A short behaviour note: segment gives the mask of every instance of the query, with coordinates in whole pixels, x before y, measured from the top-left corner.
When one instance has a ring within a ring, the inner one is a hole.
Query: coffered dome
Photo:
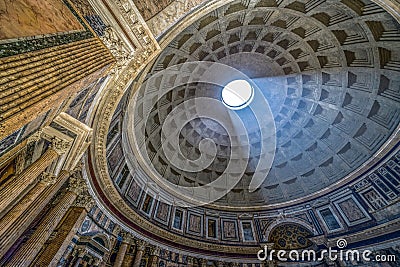
[[[47,0],[40,6],[36,0],[21,1],[0,1],[0,225],[0,266],[186,266],[190,267],[335,266],[374,266],[385,259],[390,266],[400,254],[400,138],[400,0]]]
[[[146,75],[147,79],[168,68],[184,63],[200,61],[221,63],[235,68],[246,74],[257,86],[271,108],[276,126],[276,150],[272,167],[262,185],[254,192],[249,192],[248,186],[260,157],[261,139],[250,109],[237,112],[248,130],[251,156],[241,181],[230,192],[214,203],[218,206],[261,207],[309,196],[324,189],[334,188],[336,184],[349,178],[359,167],[368,163],[373,155],[389,140],[399,122],[398,95],[397,91],[400,56],[398,52],[398,23],[381,8],[368,1],[314,1],[305,3],[298,1],[234,1],[203,16],[175,37],[163,50]],[[221,86],[212,86],[201,83],[191,83],[174,88],[155,102],[149,117],[145,118],[146,132],[144,139],[149,157],[157,175],[175,184],[191,187],[207,184],[222,175],[230,159],[230,144],[227,132],[217,122],[207,118],[198,118],[187,123],[179,134],[179,148],[186,157],[192,160],[200,157],[199,142],[210,137],[217,145],[217,158],[203,170],[196,172],[186,172],[179,169],[163,154],[161,136],[162,125],[170,112],[180,104],[199,97],[206,97],[221,100]],[[144,85],[138,92],[139,96],[127,111],[126,116],[130,116],[143,105],[142,99],[148,93]],[[154,90],[159,90],[168,85],[164,78]],[[256,112],[269,112],[264,111],[254,108]],[[139,123],[138,115],[134,123]],[[132,126],[125,125],[124,130]]]
[[[110,125],[105,127],[103,121],[98,131],[108,130],[106,145],[99,139],[97,150],[90,155],[89,162],[100,162],[93,168],[94,184],[106,207],[128,226],[144,235],[168,246],[180,244],[189,250],[194,248],[210,254],[210,248],[226,253],[240,250],[242,255],[255,253],[259,242],[267,242],[273,229],[268,218],[300,213],[303,219],[293,219],[290,224],[305,225],[307,229],[302,245],[311,244],[306,236],[320,233],[313,216],[334,216],[331,210],[319,214],[314,208],[342,194],[348,194],[387,157],[395,146],[400,116],[399,101],[400,27],[397,21],[381,7],[370,1],[286,1],[262,0],[220,2],[199,7],[158,37],[162,51],[140,73],[124,91],[117,105],[111,104],[106,107],[114,107]],[[223,104],[222,89],[233,80],[247,80],[255,92],[248,106],[239,110],[232,109]],[[103,157],[103,143],[105,150],[107,169],[102,169]],[[339,222],[332,222],[332,228],[342,229]],[[365,215],[359,222],[369,221]]]

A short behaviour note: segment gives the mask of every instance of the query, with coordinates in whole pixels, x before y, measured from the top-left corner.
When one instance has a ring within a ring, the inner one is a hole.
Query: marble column
[[[125,255],[124,261],[123,262],[122,267],[131,267],[133,263],[134,259],[135,248],[135,244],[131,244],[133,243],[132,241],[129,246]]]
[[[138,240],[137,242],[137,246],[135,259],[134,262],[133,267],[139,267],[146,247],[146,242],[142,241],[143,240]]]
[[[194,261],[193,257],[189,256],[187,258],[187,266],[189,267],[193,267],[194,265]]]
[[[15,222],[23,213],[29,206],[45,189],[47,187],[55,183],[57,178],[54,174],[43,172],[39,178],[39,182],[15,205],[0,221],[0,237],[2,237],[6,231],[8,235],[9,228],[13,227]]]
[[[84,249],[80,248],[79,248],[76,253],[77,259],[75,262],[74,267],[78,267],[79,265],[83,263],[83,258],[86,252]]]
[[[70,175],[67,171],[62,171],[56,179],[54,184],[51,184],[51,176],[43,177],[39,183],[38,187],[33,189],[12,209],[6,215],[0,222],[1,227],[0,232],[0,258],[4,255],[13,244],[29,226],[35,218],[49,202],[66,181]],[[42,190],[42,186],[45,186],[43,192]],[[39,190],[41,191],[39,195],[37,195]],[[24,203],[27,205],[24,208]],[[52,185],[47,185],[48,183]],[[33,198],[36,194],[37,196]]]
[[[14,254],[12,259],[7,266],[25,266],[31,264],[45,243],[57,226],[67,211],[71,206],[74,202],[78,195],[82,194],[82,193],[85,188],[85,182],[81,179],[77,179],[72,175],[67,191],[58,202],[44,217],[37,228],[32,235],[24,245]]]
[[[46,246],[40,253],[36,258],[32,265],[33,266],[43,266],[56,267],[63,255],[63,253],[71,242],[77,231],[82,224],[87,214],[87,210],[86,207],[78,206],[74,205],[74,207],[71,207],[63,218],[62,221],[57,228],[50,242],[48,241],[46,242]],[[82,198],[81,194],[78,198]]]
[[[49,165],[61,155],[67,152],[69,148],[70,144],[63,140],[54,137],[50,146],[43,155],[24,170],[17,176],[13,179],[11,179],[0,188],[0,216],[3,216],[6,211],[8,211],[13,204],[18,202],[17,200],[21,197],[26,190],[37,178]]]
[[[158,262],[160,254],[160,248],[158,247],[151,247],[150,254],[151,258],[150,256],[150,264],[147,266],[152,267],[156,267],[158,266]]]
[[[129,245],[130,234],[125,232],[121,234],[121,235],[123,239],[119,248],[114,265],[112,266],[117,267],[121,267],[123,263],[126,252]]]
[[[208,260],[204,259],[199,259],[199,261],[200,267],[207,267],[207,264]]]

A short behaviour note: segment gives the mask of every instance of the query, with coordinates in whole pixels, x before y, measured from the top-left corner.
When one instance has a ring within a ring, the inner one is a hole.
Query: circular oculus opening
[[[253,98],[254,94],[254,89],[248,81],[244,80],[234,80],[225,86],[222,91],[222,98],[223,102],[227,107],[231,109],[236,110],[242,109],[248,106],[251,102]]]

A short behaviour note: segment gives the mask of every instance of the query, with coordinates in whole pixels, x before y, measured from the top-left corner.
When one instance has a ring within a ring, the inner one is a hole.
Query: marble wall
[[[147,1],[137,0],[133,0],[134,3],[145,20],[148,20],[157,14],[173,2],[175,1],[171,0],[153,0]]]
[[[159,36],[164,32],[176,22],[193,9],[205,2],[205,0],[188,0],[186,1],[172,1],[172,3],[161,10],[147,21],[146,22],[154,35]]]
[[[49,0],[45,1],[25,0],[15,0],[11,1],[3,0],[0,3],[0,39],[7,39],[33,36],[80,30],[84,29],[78,20],[63,2],[62,0]]]

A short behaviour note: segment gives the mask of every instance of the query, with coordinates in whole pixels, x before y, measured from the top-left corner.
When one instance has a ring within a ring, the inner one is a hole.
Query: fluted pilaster
[[[150,252],[150,262],[148,266],[153,267],[157,267],[158,265],[159,258],[160,254],[160,248],[158,247],[151,247]]]
[[[58,225],[53,237],[52,237],[50,242],[48,241],[46,242],[46,246],[35,259],[33,266],[44,266],[55,267],[58,263],[67,249],[69,244],[71,244],[72,240],[85,218],[87,214],[86,208],[80,207],[71,207],[67,213],[63,218],[61,223]]]
[[[134,247],[136,246],[130,242],[130,246],[128,246],[128,249],[126,254],[125,255],[124,260],[122,264],[122,267],[131,267],[133,263],[134,259],[134,253],[136,252]],[[128,252],[129,250],[129,254]]]
[[[36,181],[38,176],[55,160],[59,157],[58,156],[66,152],[67,148],[69,147],[69,143],[59,139],[54,139],[51,145],[42,156],[23,171],[18,176],[11,180],[3,186],[0,190],[0,216],[4,216],[4,215],[13,205],[16,201],[26,190],[30,185]]]
[[[139,240],[137,242],[137,250],[134,262],[133,267],[139,267],[143,256],[146,245],[145,241]]]
[[[7,231],[2,231],[0,237],[0,258],[5,255],[8,250],[27,228],[31,224],[34,219],[49,202],[61,187],[65,183],[68,178],[70,174],[66,171],[62,171],[57,178],[54,184],[46,187],[44,189],[23,211],[18,217],[13,217],[13,221],[10,227],[7,227]],[[25,201],[30,202],[29,195],[27,195]],[[40,190],[43,185],[35,189],[40,191]],[[34,194],[38,194],[38,191],[31,193]],[[0,261],[0,266],[2,263]]]
[[[54,184],[57,178],[54,174],[44,172],[40,177],[38,183],[14,206],[0,221],[0,239],[6,234],[8,235],[10,231],[13,231],[9,228],[15,227],[15,223],[18,219],[24,212],[45,189],[47,187]]]
[[[30,264],[35,258],[44,244],[50,236],[61,220],[66,212],[74,202],[78,195],[77,193],[82,193],[82,185],[79,183],[73,183],[69,185],[69,190],[65,194],[59,201],[46,215],[38,227],[32,235],[28,240],[16,253],[13,257],[11,261],[5,266],[25,266]]]
[[[115,262],[113,266],[116,267],[121,267],[123,263],[124,259],[129,243],[130,236],[128,233],[124,233],[122,236],[123,239],[118,251]]]

